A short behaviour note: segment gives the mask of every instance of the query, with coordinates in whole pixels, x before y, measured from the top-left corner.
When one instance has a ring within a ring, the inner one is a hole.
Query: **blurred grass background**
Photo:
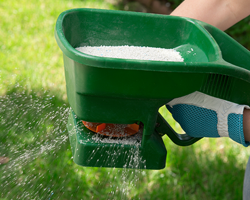
[[[124,5],[122,1],[108,0],[31,0],[9,1],[0,0],[0,107],[0,155],[7,156],[11,159],[7,165],[0,165],[0,199],[96,199],[139,199],[143,200],[160,199],[202,199],[206,200],[241,199],[244,171],[250,152],[246,149],[228,139],[203,139],[190,147],[180,147],[175,145],[165,136],[164,140],[168,153],[166,168],[158,171],[150,170],[139,171],[131,170],[126,170],[127,178],[137,183],[130,188],[128,193],[118,195],[115,188],[124,187],[121,177],[124,171],[116,169],[94,168],[84,168],[73,163],[69,142],[64,140],[66,118],[64,113],[69,106],[67,101],[64,74],[62,53],[58,47],[54,38],[54,28],[58,15],[65,10],[78,7],[85,7],[111,9],[129,9],[135,8],[129,4]],[[249,32],[249,19],[245,19],[227,32],[245,46],[250,47],[245,34]],[[40,146],[53,142],[57,144],[50,150],[41,152]],[[161,110],[175,128],[180,130],[177,124],[167,115],[166,110]],[[170,0],[173,9],[180,1]],[[28,157],[22,158],[26,151],[32,152]],[[128,176],[133,172],[136,176],[136,181],[134,176]],[[13,127],[14,122],[19,126]]]

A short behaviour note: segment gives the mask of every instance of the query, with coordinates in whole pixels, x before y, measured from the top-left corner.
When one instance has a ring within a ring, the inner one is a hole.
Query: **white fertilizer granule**
[[[143,47],[131,46],[125,45],[127,46],[89,46],[79,47],[75,49],[84,53],[95,56],[104,57],[116,58],[127,59],[147,60],[160,61],[166,61],[183,62],[184,60],[181,56],[179,52],[178,52],[174,49],[155,48],[151,47]]]

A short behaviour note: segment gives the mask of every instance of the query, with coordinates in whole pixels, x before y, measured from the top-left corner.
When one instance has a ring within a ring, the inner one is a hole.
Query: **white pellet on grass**
[[[146,47],[130,46],[127,45],[123,46],[89,46],[79,47],[75,49],[77,50],[86,54],[87,54],[100,57],[108,57],[113,58],[130,59],[143,60],[162,61],[166,61],[183,62],[184,60],[180,54],[180,53],[173,49],[156,48],[152,47]]]

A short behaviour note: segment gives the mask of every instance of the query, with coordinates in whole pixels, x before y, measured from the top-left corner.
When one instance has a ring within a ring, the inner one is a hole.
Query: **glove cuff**
[[[228,129],[229,137],[236,142],[241,144],[246,147],[249,146],[250,143],[245,141],[243,129],[243,114],[238,114],[232,113],[228,115]]]

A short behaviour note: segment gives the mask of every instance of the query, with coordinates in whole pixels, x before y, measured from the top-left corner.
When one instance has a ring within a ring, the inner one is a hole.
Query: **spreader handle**
[[[170,139],[176,144],[180,146],[187,146],[191,145],[201,139],[202,138],[195,138],[190,136],[186,134],[178,134],[168,123],[161,115],[159,112],[158,114],[156,128],[155,128],[158,133],[162,135],[167,134]]]

